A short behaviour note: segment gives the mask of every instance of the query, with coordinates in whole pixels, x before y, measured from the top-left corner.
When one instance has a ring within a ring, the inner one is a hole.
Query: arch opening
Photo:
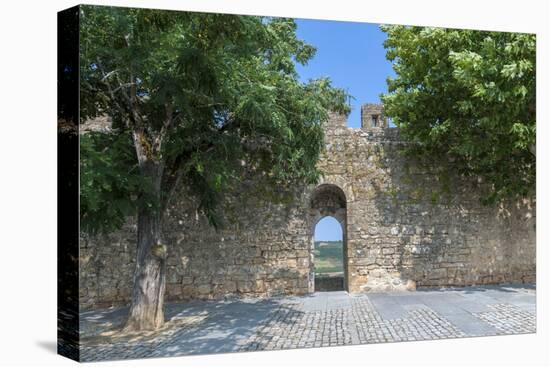
[[[344,290],[344,264],[343,233],[341,223],[331,216],[326,216],[319,220],[315,226],[314,235],[314,248],[313,252],[314,274],[314,285],[315,291],[339,291]]]
[[[322,291],[335,291],[348,290],[348,263],[346,227],[347,223],[347,203],[345,194],[341,188],[332,184],[324,184],[317,187],[312,193],[310,201],[310,222],[311,226],[310,239],[310,263],[309,292]]]

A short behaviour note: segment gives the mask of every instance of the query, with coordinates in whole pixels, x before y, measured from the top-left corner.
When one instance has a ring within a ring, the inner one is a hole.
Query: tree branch
[[[161,128],[159,133],[155,139],[155,151],[161,154],[161,151],[164,140],[167,138],[169,129],[172,125],[174,119],[173,112],[173,103],[169,102],[165,104],[165,114],[166,114],[164,122]]]

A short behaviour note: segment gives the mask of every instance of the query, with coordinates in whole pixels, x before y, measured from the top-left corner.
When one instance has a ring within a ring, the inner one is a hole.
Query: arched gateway
[[[348,268],[347,264],[348,260],[347,247],[347,232],[346,228],[347,218],[347,205],[346,196],[343,190],[338,186],[331,184],[322,184],[312,191],[310,200],[309,221],[310,256],[309,291],[313,292],[320,287],[316,287],[315,276],[314,241],[314,235],[315,227],[320,220],[327,216],[334,217],[340,224],[342,228],[343,254],[343,264],[344,268],[343,283],[343,290],[348,290]],[[340,287],[336,287],[335,290]]]

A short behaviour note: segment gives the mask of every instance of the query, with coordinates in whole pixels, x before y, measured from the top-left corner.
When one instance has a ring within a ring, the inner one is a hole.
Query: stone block
[[[446,279],[447,275],[447,269],[445,268],[436,268],[438,269],[434,269],[428,272],[428,278],[432,280],[439,279]]]
[[[416,281],[409,279],[406,283],[406,290],[411,291],[415,291],[416,289]]]
[[[369,272],[368,271],[368,275],[372,278],[380,278],[388,274],[387,273],[387,272],[381,269],[376,269]]]
[[[196,287],[197,292],[201,295],[205,295],[210,293],[212,289],[212,286],[209,284],[201,284]]]
[[[170,283],[166,285],[166,291],[167,295],[171,298],[177,298],[183,294],[183,290],[181,284],[174,284]]]
[[[383,248],[382,251],[383,254],[386,255],[394,254],[395,252],[395,248],[389,247],[391,248]]]
[[[228,293],[232,293],[237,292],[238,289],[237,284],[235,281],[226,281],[223,285],[223,290]]]
[[[245,293],[253,291],[254,289],[255,284],[253,282],[249,281],[239,281],[236,283],[237,287],[237,291],[243,293]]]

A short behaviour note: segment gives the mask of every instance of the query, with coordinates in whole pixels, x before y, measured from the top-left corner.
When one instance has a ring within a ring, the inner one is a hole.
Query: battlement
[[[366,103],[361,106],[361,129],[368,130],[382,130],[390,128],[388,119],[384,113],[384,106],[380,103]],[[347,128],[347,116],[343,114],[333,112],[329,114],[329,119],[327,123],[327,128]]]
[[[361,106],[361,127],[365,129],[380,128],[388,128],[388,121],[384,114],[384,109],[383,104],[379,103],[366,103]]]

